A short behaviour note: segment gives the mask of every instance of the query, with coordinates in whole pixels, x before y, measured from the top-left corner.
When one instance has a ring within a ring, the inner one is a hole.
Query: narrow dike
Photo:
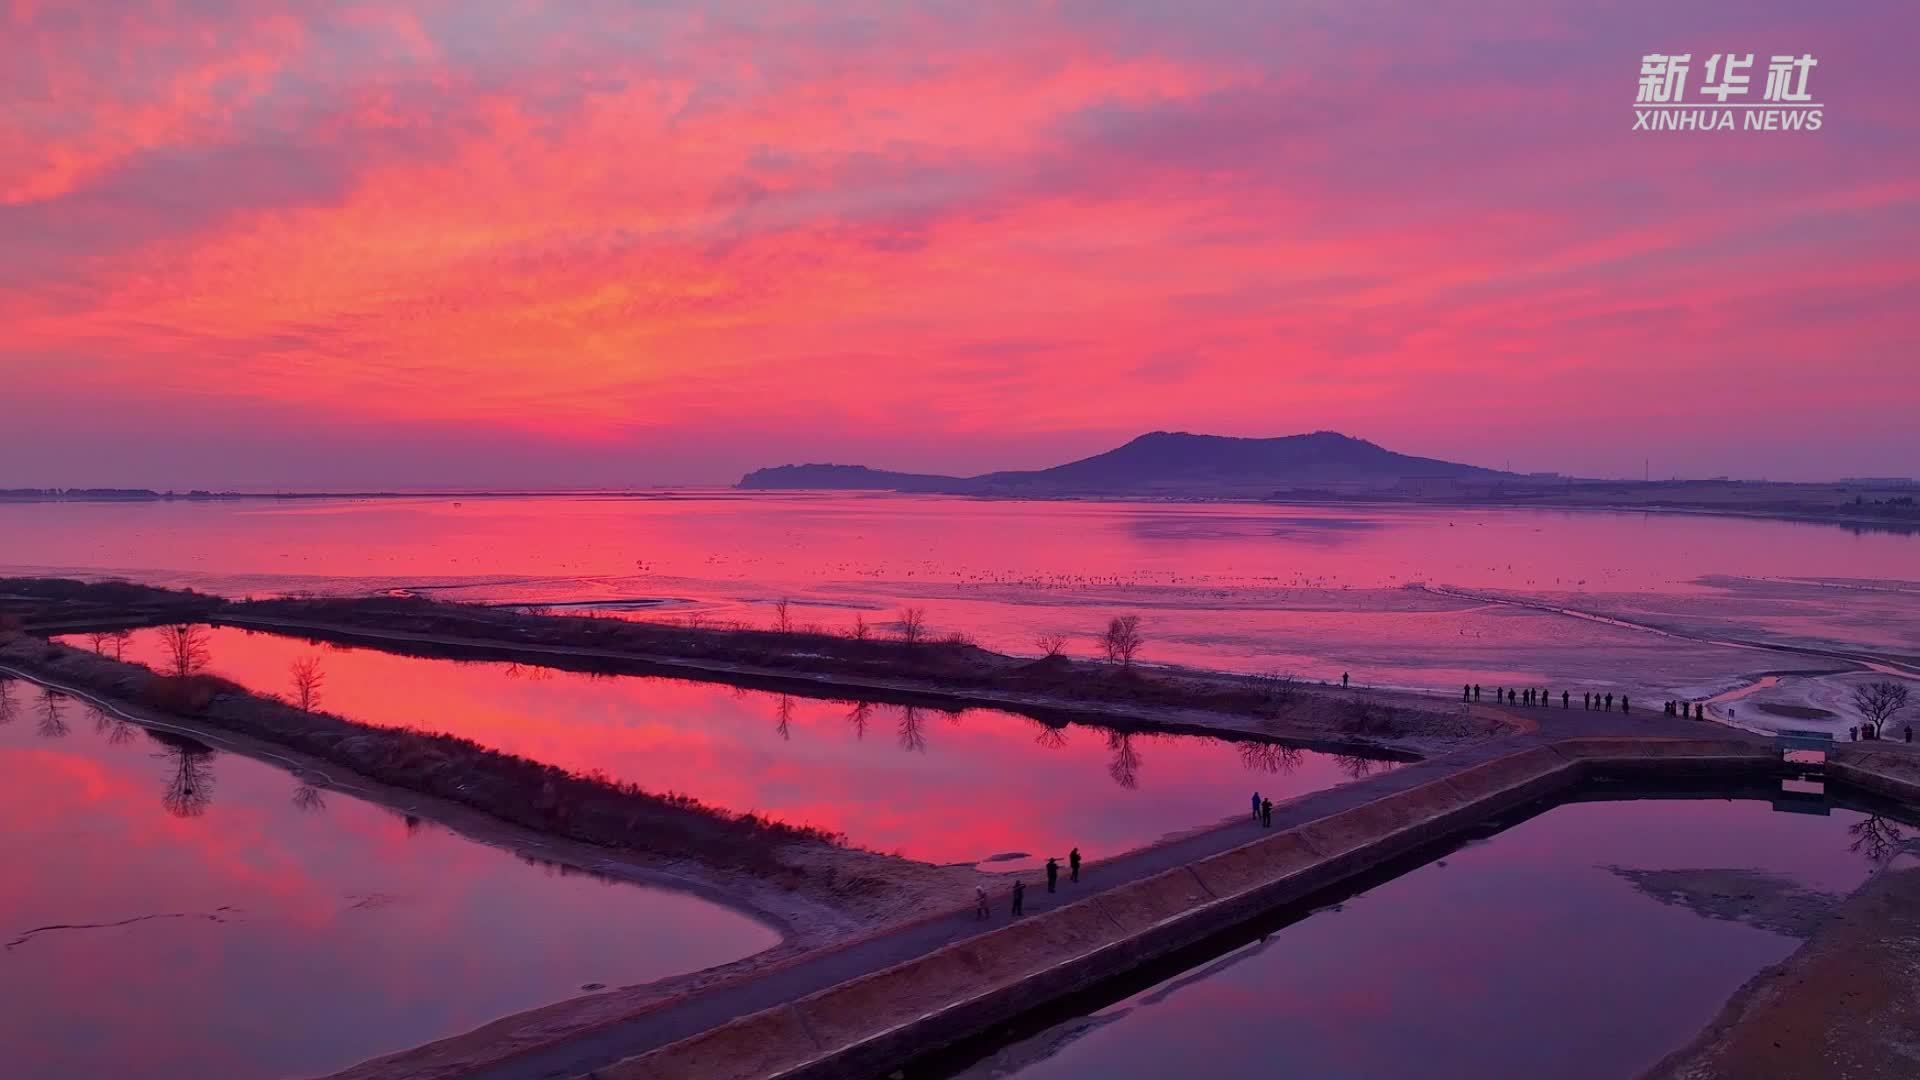
[[[1513,751],[1492,759],[1423,765],[1430,778],[1352,807],[1334,810],[1281,832],[972,937],[917,957],[582,1074],[601,1080],[651,1080],[694,1075],[795,1080],[881,1075],[1194,946],[1281,907],[1293,904],[1528,803],[1570,792],[1592,776],[1657,777],[1770,773],[1779,768],[1778,754],[1764,743],[1742,739],[1622,738],[1570,739]]]

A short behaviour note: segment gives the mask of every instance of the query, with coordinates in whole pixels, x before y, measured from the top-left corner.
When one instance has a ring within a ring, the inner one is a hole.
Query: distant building
[[[1887,488],[1909,488],[1920,487],[1920,479],[1908,477],[1853,477],[1841,479],[1840,483],[1857,486]]]

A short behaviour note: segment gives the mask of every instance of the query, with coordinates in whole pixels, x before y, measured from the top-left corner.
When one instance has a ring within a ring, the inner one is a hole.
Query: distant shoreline
[[[438,499],[581,498],[668,500],[687,498],[735,498],[744,500],[793,495],[835,495],[933,497],[1006,502],[1089,502],[1365,508],[1399,509],[1536,510],[1675,514],[1795,522],[1901,534],[1920,533],[1920,510],[1909,516],[1885,516],[1844,512],[1850,504],[1779,506],[1673,501],[1585,501],[1560,494],[1531,498],[1427,498],[1299,492],[1260,497],[1243,495],[1084,493],[1033,494],[908,492],[868,489],[747,489],[719,486],[646,489],[527,489],[430,491],[164,492],[141,489],[0,489],[0,504],[73,503],[116,503]],[[1766,485],[1828,492],[1857,490],[1852,486],[1837,484]]]

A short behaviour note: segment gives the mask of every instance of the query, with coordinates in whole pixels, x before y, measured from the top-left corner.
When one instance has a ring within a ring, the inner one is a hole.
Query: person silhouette
[[[1050,856],[1046,863],[1045,868],[1048,892],[1053,893],[1057,891],[1057,885],[1059,874],[1059,867],[1057,859]]]
[[[1609,692],[1605,696],[1605,711],[1611,711],[1613,700],[1613,694]]]
[[[1477,703],[1481,698],[1481,686],[1478,684],[1473,684],[1473,700]]]
[[[1082,861],[1082,856],[1076,846],[1070,852],[1069,859],[1070,881],[1077,883],[1080,879],[1080,872]]]
[[[1012,887],[1010,913],[1011,917],[1018,917],[1024,914],[1024,893],[1025,889],[1024,882],[1016,880]]]
[[[1261,795],[1256,791],[1252,794],[1251,801],[1251,807],[1253,819],[1257,821],[1260,815]]]
[[[1563,710],[1567,710],[1570,709],[1570,692],[1563,690],[1562,696]]]
[[[1349,673],[1343,672],[1341,679],[1342,688],[1347,688],[1349,683]]]
[[[976,885],[975,898],[975,919],[982,920],[990,918],[990,904],[987,893],[983,886]]]
[[[1272,824],[1272,817],[1273,805],[1270,799],[1264,799],[1262,803],[1261,813],[1261,817],[1263,828],[1270,828]]]
[[[1467,684],[1463,684],[1463,701],[1471,701],[1471,686]]]

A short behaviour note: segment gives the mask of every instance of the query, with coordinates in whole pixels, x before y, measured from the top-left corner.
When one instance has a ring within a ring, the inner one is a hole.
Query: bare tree
[[[1116,784],[1125,789],[1132,790],[1138,787],[1138,770],[1143,759],[1133,745],[1133,733],[1115,731],[1107,733],[1107,747],[1113,753],[1108,768],[1109,774]]]
[[[1137,652],[1144,643],[1144,638],[1140,632],[1140,618],[1136,615],[1114,616],[1098,640],[1108,662],[1129,669]]]
[[[856,700],[851,702],[847,716],[848,722],[853,726],[857,739],[864,739],[874,706],[871,701]]]
[[[1850,845],[1850,850],[1862,854],[1875,863],[1885,863],[1904,846],[1906,837],[1897,824],[1880,815],[1871,815],[1850,826],[1849,831],[1855,838]]]
[[[899,612],[898,625],[900,640],[908,645],[917,645],[926,640],[927,628],[924,609],[917,607],[904,607]]]
[[[132,723],[120,718],[102,713],[107,721],[105,732],[107,742],[112,745],[122,745],[132,740],[139,729]]]
[[[1885,680],[1853,687],[1852,703],[1863,719],[1869,723],[1875,736],[1879,737],[1885,724],[1907,705],[1909,700],[1909,689],[1904,683]]]
[[[1041,651],[1043,658],[1050,659],[1062,655],[1068,639],[1066,635],[1057,633],[1042,633],[1035,637],[1034,644]]]
[[[1377,760],[1350,754],[1335,754],[1334,759],[1337,767],[1353,779],[1359,779],[1372,774],[1382,763]]]
[[[1059,749],[1064,747],[1068,741],[1065,725],[1056,726],[1035,718],[1033,722],[1038,729],[1034,738],[1035,743],[1047,749]]]
[[[897,730],[898,739],[903,750],[924,752],[926,748],[926,740],[924,730],[924,722],[917,707],[913,706],[903,706]]]
[[[133,637],[133,630],[124,628],[112,632],[110,636],[115,660],[124,660],[126,648],[131,644]]]
[[[1304,759],[1303,752],[1298,748],[1276,743],[1254,742],[1241,742],[1237,746],[1242,765],[1250,771],[1274,774],[1290,773],[1296,770]]]
[[[776,601],[773,606],[775,615],[773,630],[786,635],[794,630],[789,599],[783,598]]]
[[[311,712],[317,707],[325,677],[320,665],[320,658],[316,655],[295,660],[290,667],[295,703],[302,711]]]
[[[1278,712],[1291,703],[1299,693],[1301,684],[1298,677],[1289,673],[1267,672],[1250,677],[1256,692],[1260,695],[1262,707],[1272,712]]]
[[[861,641],[869,640],[872,632],[870,626],[865,619],[862,613],[856,612],[853,625],[847,634],[852,640]]]
[[[45,738],[63,738],[69,733],[70,728],[63,716],[65,696],[49,687],[42,687],[42,714],[36,733]]]
[[[164,748],[154,756],[172,762],[174,769],[163,796],[163,806],[176,817],[187,818],[201,816],[211,802],[214,784],[212,765],[214,754],[212,749],[194,739],[165,732],[149,730],[147,734]]]
[[[193,624],[182,623],[161,628],[160,633],[166,657],[166,673],[182,678],[195,674],[205,667],[209,658],[208,638],[204,627]]]
[[[105,655],[106,647],[112,642],[114,631],[93,631],[86,635],[96,654]]]

